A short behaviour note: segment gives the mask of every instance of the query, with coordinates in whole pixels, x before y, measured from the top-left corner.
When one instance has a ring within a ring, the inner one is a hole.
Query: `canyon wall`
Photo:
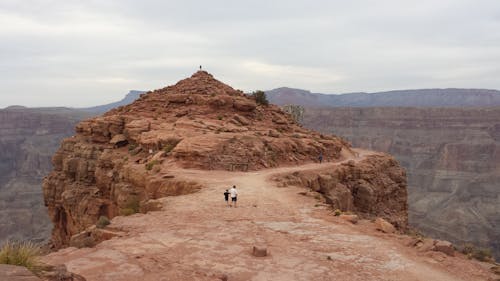
[[[350,108],[306,109],[303,124],[307,127],[321,132],[343,136],[355,146],[390,153],[406,168],[408,173],[409,215],[410,224],[426,234],[455,242],[459,245],[466,242],[493,249],[497,259],[500,255],[500,175],[500,108],[430,108],[373,107],[369,108]]]
[[[74,127],[77,122],[89,114],[78,111],[62,108],[35,108],[31,109],[20,107],[11,107],[0,110],[0,244],[7,239],[14,239],[21,240],[28,239],[43,241],[49,238],[52,225],[43,202],[41,185],[42,179],[52,169],[51,160],[52,156],[59,146],[61,140],[74,132]]]

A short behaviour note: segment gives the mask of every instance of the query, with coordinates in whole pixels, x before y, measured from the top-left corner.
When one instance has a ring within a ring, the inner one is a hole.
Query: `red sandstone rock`
[[[454,256],[454,252],[455,252],[454,248],[451,242],[448,241],[436,240],[434,243],[433,251],[438,251],[444,253],[449,256]]]
[[[408,225],[406,180],[405,172],[392,157],[383,154],[367,156],[364,160],[358,162],[350,161],[334,169],[306,171],[300,171],[274,179],[281,182],[283,186],[293,185],[306,187],[322,194],[326,203],[332,205],[333,209],[337,209],[354,212],[364,218],[382,217],[400,230],[405,230]],[[390,226],[384,229],[389,230]]]
[[[359,219],[360,218],[356,215],[350,215],[342,214],[338,217],[340,218],[347,221],[352,223],[353,224],[357,224],[357,223]]]
[[[394,233],[396,230],[393,225],[388,222],[382,218],[377,218],[374,223],[375,223],[376,229],[381,231],[385,233]]]

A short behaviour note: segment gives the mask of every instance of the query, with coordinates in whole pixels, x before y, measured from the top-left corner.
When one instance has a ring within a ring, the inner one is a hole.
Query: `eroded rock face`
[[[340,159],[342,149],[349,153],[349,145],[341,139],[309,131],[296,124],[294,120],[276,106],[265,106],[257,104],[255,99],[216,80],[208,72],[200,71],[172,86],[144,94],[132,104],[112,110],[102,116],[81,122],[76,127],[76,135],[63,141],[59,150],[54,154],[53,161],[54,170],[45,180],[43,185],[45,200],[51,218],[55,226],[52,235],[52,241],[56,247],[67,245],[73,235],[77,234],[96,222],[100,216],[114,217],[145,201],[165,196],[189,193],[197,190],[201,187],[193,182],[177,181],[171,171],[176,167],[205,169],[252,170],[283,165],[315,161],[320,153],[326,159]]]
[[[454,242],[459,247],[466,242],[493,249],[497,258],[500,257],[500,189],[498,185],[500,178],[499,168],[500,158],[500,108],[347,108],[333,109],[306,109],[304,121],[305,126],[326,133],[332,133],[345,137],[356,146],[391,153],[408,170],[409,212],[409,223],[428,235]]]
[[[0,244],[7,239],[46,241],[50,236],[51,224],[43,200],[41,185],[43,176],[49,173],[52,168],[51,157],[58,147],[62,139],[72,134],[76,122],[90,115],[80,111],[62,108],[34,108],[13,107],[0,110]]]
[[[392,157],[383,154],[370,156],[359,162],[349,161],[343,164],[339,168],[326,170],[297,172],[275,178],[283,186],[291,185],[307,187],[323,195],[327,203],[332,205],[333,209],[339,209],[343,211],[351,211],[368,218],[381,217],[385,219],[401,230],[405,230],[408,224],[407,207],[406,173]]]

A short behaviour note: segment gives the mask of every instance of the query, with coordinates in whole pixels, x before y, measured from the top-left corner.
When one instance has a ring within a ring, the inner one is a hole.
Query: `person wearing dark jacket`
[[[224,193],[224,197],[226,202],[226,206],[229,206],[229,194],[230,194],[228,190],[226,189]]]

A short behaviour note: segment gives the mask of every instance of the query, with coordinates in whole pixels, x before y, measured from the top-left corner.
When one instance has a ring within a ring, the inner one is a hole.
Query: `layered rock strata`
[[[478,246],[493,249],[496,257],[500,257],[500,189],[498,185],[500,178],[500,108],[360,108],[306,109],[304,123],[306,127],[345,137],[355,146],[391,153],[408,170],[409,214],[410,224],[428,235],[439,238],[452,241],[458,246],[471,242]]]
[[[17,106],[0,110],[0,245],[4,241],[10,239],[44,241],[50,237],[51,224],[44,205],[41,187],[43,176],[49,173],[52,168],[51,157],[58,147],[61,140],[73,133],[76,122],[90,115],[80,111],[63,108],[26,108]]]

